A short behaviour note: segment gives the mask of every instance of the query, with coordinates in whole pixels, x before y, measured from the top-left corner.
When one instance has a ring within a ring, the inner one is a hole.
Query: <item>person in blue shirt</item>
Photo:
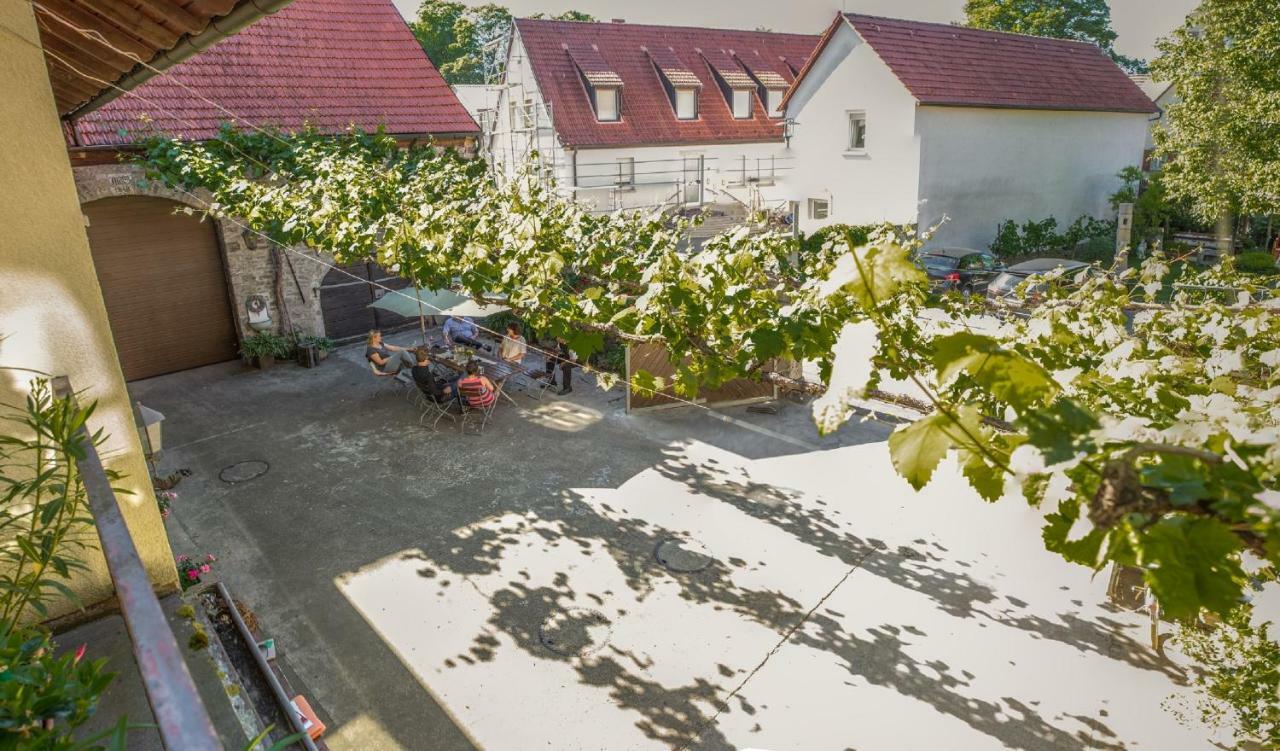
[[[443,335],[445,340],[450,346],[461,345],[483,350],[490,351],[491,347],[482,343],[478,340],[479,330],[475,323],[467,318],[459,316],[450,316],[443,326]]]

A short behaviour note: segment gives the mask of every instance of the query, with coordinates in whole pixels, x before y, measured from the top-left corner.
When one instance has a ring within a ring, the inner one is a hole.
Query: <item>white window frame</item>
[[[524,129],[531,129],[534,125],[534,100],[530,97],[526,97],[521,107],[521,115],[522,125]]]
[[[786,89],[765,89],[765,95],[766,109],[770,118],[779,118],[783,116],[781,105],[782,100],[786,92]]]
[[[634,157],[624,157],[616,159],[617,165],[617,175],[615,186],[620,189],[634,189],[635,185],[635,161]]]
[[[867,142],[867,116],[864,110],[850,110],[846,112],[848,132],[847,130],[846,154],[866,154]],[[861,144],[858,143],[858,130],[857,123],[861,123]]]
[[[830,218],[830,199],[816,198],[808,198],[808,215],[810,220],[824,220]]]
[[[675,89],[675,109],[677,120],[696,120],[699,116],[698,96],[699,90],[693,87]],[[685,103],[689,104],[687,109],[681,105]]]
[[[618,122],[621,118],[621,96],[620,87],[599,87],[594,90],[594,103],[596,108],[597,120],[600,122]],[[602,105],[601,94],[608,94],[612,96],[612,110],[605,110]]]
[[[750,119],[752,116],[752,91],[749,89],[731,89],[731,106],[732,114],[735,119]],[[745,112],[740,109],[740,104],[745,104]]]

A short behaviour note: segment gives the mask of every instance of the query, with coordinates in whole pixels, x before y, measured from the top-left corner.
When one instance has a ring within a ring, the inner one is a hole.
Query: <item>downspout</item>
[[[111,86],[84,104],[64,116],[64,120],[71,120],[88,113],[119,97],[123,92],[135,88],[156,75],[156,69],[163,71],[188,59],[268,15],[274,14],[293,0],[244,0],[226,15],[211,20],[204,30],[194,35],[186,35],[180,38],[171,49],[160,51],[144,65],[140,63]]]
[[[569,152],[571,156],[572,183],[575,199],[577,195],[578,181],[577,158],[577,150],[575,149]]]

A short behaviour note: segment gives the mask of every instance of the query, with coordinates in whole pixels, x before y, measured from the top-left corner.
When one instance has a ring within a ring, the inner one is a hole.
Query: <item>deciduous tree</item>
[[[1095,44],[1129,72],[1144,72],[1145,61],[1122,55],[1113,48],[1117,36],[1111,25],[1110,10],[1106,0],[965,0],[966,23],[971,27],[1091,42]]]
[[[1205,0],[1181,28],[1157,44],[1161,54],[1152,64],[1152,75],[1172,85],[1178,99],[1165,110],[1164,127],[1155,130],[1156,152],[1165,160],[1163,182],[1172,198],[1188,200],[1198,217],[1209,222],[1228,214],[1274,215],[1280,205],[1280,46],[1280,8],[1274,0]]]

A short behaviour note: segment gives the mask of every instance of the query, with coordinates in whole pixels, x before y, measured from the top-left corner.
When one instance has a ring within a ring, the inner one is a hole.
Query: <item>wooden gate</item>
[[[418,320],[368,306],[384,294],[392,294],[385,289],[397,290],[412,287],[408,280],[392,275],[373,262],[362,261],[330,270],[323,279],[319,290],[326,335],[336,341],[350,341],[366,335],[372,329],[390,331],[416,324]]]
[[[626,361],[627,391],[627,410],[677,406],[685,403],[685,397],[674,398],[674,389],[668,385],[657,394],[634,388],[631,384],[636,372],[643,371],[663,379],[664,383],[670,383],[675,371],[670,362],[668,351],[662,344],[649,343],[628,346]],[[737,379],[725,383],[715,388],[700,391],[694,401],[709,404],[728,404],[770,400],[776,398],[776,388],[771,384],[745,379]]]

